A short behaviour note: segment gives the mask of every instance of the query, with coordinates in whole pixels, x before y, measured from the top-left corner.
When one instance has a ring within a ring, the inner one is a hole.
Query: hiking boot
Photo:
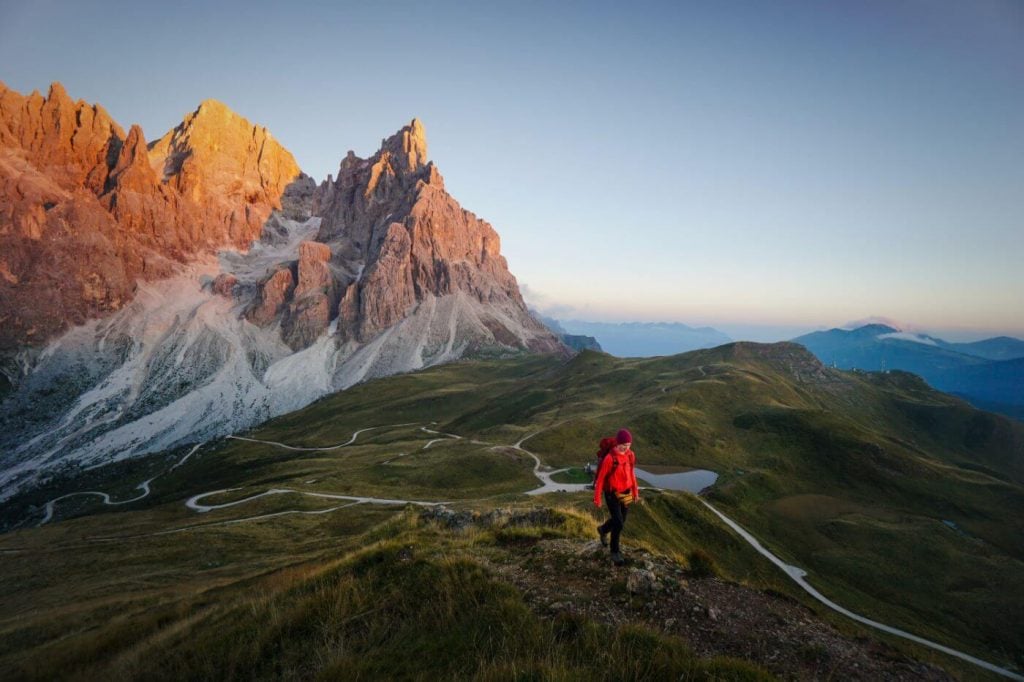
[[[602,546],[607,547],[608,545],[608,532],[602,530],[602,526],[598,526],[597,531],[599,535],[601,544]]]
[[[615,553],[611,553],[611,560],[613,564],[617,566],[621,566],[625,564],[625,560],[622,555],[622,554],[618,552],[613,552]]]

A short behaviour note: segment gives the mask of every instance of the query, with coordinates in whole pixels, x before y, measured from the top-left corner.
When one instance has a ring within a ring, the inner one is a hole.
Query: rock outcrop
[[[328,328],[333,315],[337,308],[337,300],[335,282],[328,264],[331,257],[330,247],[325,244],[314,241],[304,241],[299,246],[299,259],[297,265],[298,281],[293,294],[293,298],[283,322],[283,339],[295,350],[307,347]]]
[[[462,208],[446,191],[443,180],[435,165],[429,161],[424,126],[416,119],[382,143],[380,150],[368,159],[359,159],[351,151],[341,163],[336,181],[329,177],[314,194],[314,211],[323,218],[317,240],[332,244],[340,260],[359,264],[354,275],[340,279],[339,334],[362,343],[396,324],[427,299],[460,296],[471,302],[479,313],[476,322],[483,345],[561,353],[565,347],[527,312],[516,282],[500,252],[500,238],[491,225]]]
[[[233,275],[229,273],[222,273],[214,279],[210,289],[216,294],[228,298],[233,298],[234,289],[238,282],[237,278]]]
[[[256,238],[287,185],[301,175],[294,158],[261,127],[253,125],[218,103],[208,101],[149,149],[138,125],[126,133],[101,106],[72,100],[60,84],[54,82],[45,98],[36,91],[25,97],[0,84],[0,352],[41,344],[71,325],[117,310],[132,298],[136,280],[163,278],[194,254],[226,245],[243,247]]]
[[[247,311],[246,316],[250,321],[259,326],[267,326],[273,323],[284,309],[295,287],[294,279],[291,269],[286,266],[275,271],[262,285],[257,303]]]

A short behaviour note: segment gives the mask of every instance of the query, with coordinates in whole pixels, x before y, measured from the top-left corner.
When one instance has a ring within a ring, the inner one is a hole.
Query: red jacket
[[[601,462],[596,476],[594,502],[599,506],[603,492],[607,491],[620,492],[632,492],[635,499],[638,495],[638,487],[634,473],[635,455],[631,449],[621,454],[614,448]]]

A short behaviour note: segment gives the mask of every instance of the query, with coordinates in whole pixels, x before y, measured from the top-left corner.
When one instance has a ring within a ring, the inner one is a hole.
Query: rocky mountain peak
[[[242,118],[232,110],[222,101],[212,98],[207,98],[202,101],[191,116],[195,117],[212,118],[217,117],[226,118]]]
[[[337,260],[352,264],[337,282],[337,296],[328,309],[337,312],[339,335],[363,343],[406,318],[411,312],[430,301],[454,297],[489,310],[479,317],[480,337],[495,346],[553,351],[564,351],[558,339],[527,312],[515,280],[500,253],[500,237],[490,225],[464,209],[446,192],[441,174],[433,163],[428,163],[425,127],[417,118],[383,141],[380,150],[366,160],[350,152],[340,165],[337,179],[322,183],[314,198],[314,213],[322,218],[317,240],[331,245]],[[319,325],[325,329],[329,318],[323,318]]]
[[[71,99],[63,85],[59,81],[55,81],[50,84],[47,97],[48,101],[56,104],[63,101],[70,103]]]
[[[96,193],[103,191],[107,178],[109,160],[116,155],[125,133],[101,106],[89,104],[81,100],[73,101],[59,82],[53,82],[45,98],[36,90],[26,97],[0,83],[0,147],[10,156],[24,160],[66,190],[84,187]]]
[[[135,191],[145,191],[154,185],[156,177],[148,161],[148,151],[142,130],[137,124],[133,124],[119,151],[116,161],[109,177],[108,186],[116,186],[123,189],[131,189]]]
[[[428,149],[425,128],[419,119],[414,118],[411,122],[389,138],[382,140],[381,150],[389,152],[397,162],[397,167],[408,172],[414,172],[426,165],[428,157]]]
[[[43,100],[42,109],[44,115],[55,116],[61,116],[58,112],[67,111],[73,111],[77,108],[76,104],[84,106],[89,106],[80,100],[76,103],[68,94],[65,88],[61,83],[54,81],[49,87],[47,94]],[[38,93],[33,92],[30,98],[35,99]]]
[[[324,218],[318,239],[325,242],[338,241],[341,253],[354,260],[370,261],[378,251],[389,223],[397,215],[408,214],[416,200],[421,183],[434,180],[443,185],[432,164],[426,164],[427,148],[425,129],[417,119],[382,141],[380,150],[365,160],[350,151],[342,161],[336,179],[330,178],[320,186],[314,200],[314,212]]]
[[[257,237],[272,211],[280,207],[285,188],[301,175],[293,157],[262,127],[252,124],[219,102],[207,100],[174,129],[147,147],[141,128],[133,126],[127,135],[101,106],[73,100],[60,83],[52,83],[45,98],[37,91],[24,96],[0,83],[0,274],[0,352],[41,344],[68,327],[116,310],[132,299],[137,280],[162,278],[196,254],[229,245],[244,249]]]
[[[266,128],[253,124],[217,100],[207,99],[177,126],[151,145],[149,153],[151,165],[162,175],[162,179],[194,200],[201,202],[212,196],[244,199],[248,201],[268,201],[275,208],[279,207],[278,199],[286,186],[301,174],[293,156],[269,134]],[[261,225],[268,215],[253,217]]]

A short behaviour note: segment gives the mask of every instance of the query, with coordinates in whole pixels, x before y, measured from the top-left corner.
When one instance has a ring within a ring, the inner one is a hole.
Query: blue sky
[[[0,79],[23,93],[60,79],[73,97],[100,102],[125,126],[137,121],[153,140],[211,96],[271,130],[318,180],[334,170],[349,148],[364,156],[414,115],[425,121],[431,152],[455,198],[499,230],[504,252],[532,303],[550,312],[580,319],[670,321],[716,326],[735,336],[766,339],[873,315],[885,315],[959,339],[1024,331],[1024,3],[989,1],[554,3],[223,3],[1,2],[0,9]]]

